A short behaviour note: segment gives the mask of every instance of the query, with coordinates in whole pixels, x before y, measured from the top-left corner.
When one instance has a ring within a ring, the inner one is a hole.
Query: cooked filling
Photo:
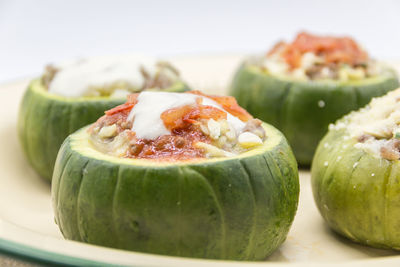
[[[346,116],[342,121],[330,126],[330,128],[337,129],[347,129],[350,134],[349,138],[355,138],[357,142],[355,146],[375,155],[375,156],[390,160],[398,160],[400,157],[400,88],[390,92],[383,97],[375,98],[364,108],[356,112],[353,112]]]
[[[312,35],[304,32],[297,35],[293,43],[287,43],[282,41],[276,44],[258,64],[267,72],[273,75],[280,76],[289,77],[300,80],[321,80],[325,79],[345,81],[352,80],[358,80],[378,75],[385,71],[384,65],[369,58],[368,54],[352,39],[348,37],[336,37],[320,36]]]
[[[176,82],[179,78],[179,73],[173,66],[166,62],[160,62],[154,63],[154,60],[129,56],[123,57],[108,57],[85,59],[62,65],[62,66],[51,65],[47,66],[42,77],[42,82],[49,92],[68,97],[79,97],[83,96],[90,97],[102,96],[117,97],[126,97],[128,94],[154,88],[160,90],[168,88]]]
[[[196,91],[188,93],[146,92],[129,95],[126,103],[109,110],[94,124],[89,129],[90,139],[95,148],[104,153],[119,157],[167,160],[189,160],[199,158],[228,157],[245,152],[263,144],[266,137],[264,129],[260,120],[255,119],[237,104],[233,97],[225,96],[208,96]]]

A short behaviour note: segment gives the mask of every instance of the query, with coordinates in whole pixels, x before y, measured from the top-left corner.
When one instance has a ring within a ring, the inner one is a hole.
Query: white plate
[[[10,252],[55,263],[64,263],[76,265],[94,265],[103,266],[107,264],[119,265],[152,266],[233,266],[241,265],[258,266],[351,266],[400,265],[400,257],[396,251],[375,249],[355,244],[333,233],[326,227],[315,206],[311,192],[309,171],[300,171],[301,189],[299,208],[291,230],[285,243],[264,262],[241,262],[206,260],[163,256],[112,249],[71,241],[64,240],[54,221],[50,198],[50,185],[38,177],[29,166],[23,155],[17,139],[16,128],[16,121],[19,103],[28,80],[10,83],[0,86],[0,231],[0,249]],[[171,59],[182,71],[183,75],[192,86],[210,93],[223,93],[234,71],[243,57],[234,55],[224,56],[199,56],[176,58]]]

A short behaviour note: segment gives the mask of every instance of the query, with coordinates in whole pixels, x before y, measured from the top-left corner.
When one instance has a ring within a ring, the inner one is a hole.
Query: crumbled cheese
[[[354,146],[355,147],[373,155],[378,158],[384,158],[390,160],[394,160],[400,158],[400,153],[397,148],[393,148],[392,138],[400,138],[400,109],[400,88],[390,92],[385,96],[377,98],[373,98],[371,102],[365,107],[346,116],[334,125],[329,125],[329,130],[335,130],[346,129],[348,133],[342,137],[345,141],[351,138],[359,140]]]
[[[223,146],[227,145],[227,137],[225,136],[220,136],[218,140],[218,143],[219,147],[225,147]]]
[[[254,134],[249,132],[242,132],[238,137],[238,144],[245,148],[249,148],[260,145],[263,143],[261,139],[261,138]]]
[[[296,80],[305,81],[312,79],[315,80],[335,80],[345,82],[355,80],[361,80],[367,77],[371,77],[379,75],[388,71],[388,67],[384,66],[380,63],[370,59],[366,62],[366,66],[360,67],[338,62],[331,66],[330,67],[323,57],[311,52],[304,53],[301,57],[299,67],[291,68],[282,55],[282,49],[271,54],[266,57],[256,59],[250,58],[247,63],[257,65],[267,70],[270,74],[275,76],[292,78]]]
[[[369,134],[378,138],[390,138],[395,130],[400,127],[398,125],[400,122],[400,101],[396,101],[400,96],[400,90],[395,90],[382,97],[373,99],[367,107],[351,114],[347,119],[348,129],[353,137],[362,135],[363,134]]]
[[[205,97],[202,97],[202,104],[205,105],[212,106],[221,110],[225,111],[227,114],[227,122],[231,125],[235,132],[240,133],[243,129],[245,127],[245,123],[238,118],[234,116],[225,110],[217,103],[213,100],[209,98]]]
[[[264,62],[264,67],[268,70],[270,74],[279,76],[285,73],[289,70],[289,66],[284,60],[279,57],[268,57]]]
[[[220,123],[219,123],[213,119],[209,119],[207,124],[209,131],[210,134],[209,135],[211,138],[215,140],[218,139],[221,133],[221,127]]]
[[[369,139],[362,143],[359,142],[354,145],[355,148],[361,149],[377,157],[381,156],[380,155],[381,147],[386,145],[388,141],[389,140],[379,140]]]
[[[123,132],[117,135],[109,142],[103,142],[105,141],[97,138],[92,138],[91,140],[95,146],[96,147],[105,153],[109,154],[114,156],[121,157],[125,155],[128,148],[129,148],[130,142],[128,137],[126,131]]]
[[[346,69],[343,68],[339,69],[338,74],[338,76],[339,80],[346,81],[350,78],[349,77],[347,70],[346,72]]]
[[[297,79],[298,80],[307,80],[308,78],[304,69],[298,68],[299,69],[295,69],[292,73],[293,78]]]
[[[231,125],[229,125],[229,129],[225,134],[229,141],[232,141],[236,139],[236,135],[237,136],[235,131]]]
[[[338,130],[346,128],[347,126],[346,124],[342,122],[339,122],[335,124],[330,123],[332,124],[329,124],[329,130]]]
[[[220,122],[219,120],[221,134],[225,134],[226,132],[230,130],[229,123],[225,120],[221,120]]]
[[[221,149],[215,146],[202,142],[198,142],[193,145],[197,148],[202,149],[203,149],[208,157],[230,157],[236,155],[232,153]]]
[[[206,135],[210,135],[210,134],[209,130],[207,126],[203,124],[200,124],[200,128],[202,132]]]
[[[343,80],[359,80],[365,78],[366,74],[365,70],[361,68],[354,68],[347,66],[345,66],[339,70],[339,77]]]
[[[323,67],[321,70],[321,74],[320,72],[321,78],[332,78],[333,74],[334,75],[332,71],[327,67]]]
[[[306,69],[308,69],[312,67],[317,64],[323,63],[324,59],[320,57],[311,52],[304,53],[301,59],[301,68]]]
[[[117,128],[115,124],[113,124],[111,125],[102,127],[98,133],[99,137],[104,138],[108,138],[116,135],[117,131]]]

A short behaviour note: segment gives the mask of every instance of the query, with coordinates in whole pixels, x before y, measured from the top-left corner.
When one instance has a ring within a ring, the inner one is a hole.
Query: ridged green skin
[[[52,176],[54,165],[59,148],[66,137],[78,129],[95,121],[104,114],[104,111],[116,106],[125,102],[127,98],[117,99],[111,99],[107,97],[97,97],[89,98],[85,97],[75,98],[66,98],[48,93],[41,83],[40,79],[32,81],[28,87],[23,97],[20,107],[18,119],[18,131],[20,142],[27,158],[29,162],[36,172],[42,177],[50,181]],[[189,87],[179,82],[165,91],[187,91]]]
[[[115,248],[159,254],[189,257],[240,260],[263,260],[285,240],[297,209],[299,190],[299,184],[297,166],[294,156],[283,135],[273,127],[265,125],[268,138],[263,146],[235,157],[226,159],[206,159],[194,162],[158,163],[154,161],[112,157],[94,150],[88,142],[88,135],[85,128],[69,136],[63,144],[58,155],[53,177],[52,190],[52,199],[56,222],[65,238]]]
[[[230,94],[236,98],[239,104],[254,116],[280,129],[288,140],[299,164],[305,166],[310,164],[317,145],[327,131],[328,125],[351,111],[364,106],[374,97],[383,95],[389,91],[396,89],[399,85],[396,75],[389,70],[387,74],[374,78],[368,78],[358,82],[318,81],[303,82],[290,80],[285,80],[269,75],[258,67],[243,64],[236,74],[231,87]]]
[[[314,198],[321,215],[332,229],[338,233],[356,242],[379,248],[387,248],[400,249],[400,166],[399,161],[392,161],[375,157],[361,149],[354,147],[356,140],[352,138],[345,140],[344,136],[348,135],[345,130],[330,130],[320,143],[316,151],[312,164],[312,186]]]

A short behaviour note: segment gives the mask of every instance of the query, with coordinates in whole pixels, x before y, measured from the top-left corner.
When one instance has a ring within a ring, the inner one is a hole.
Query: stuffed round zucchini
[[[49,66],[41,78],[32,81],[26,91],[20,106],[18,125],[19,138],[28,161],[40,176],[50,180],[57,153],[63,141],[69,134],[86,125],[93,122],[107,110],[124,102],[127,94],[145,90],[182,91],[188,90],[187,86],[181,82],[175,69],[163,61],[153,65],[151,60],[139,57],[125,56],[127,57],[97,58],[73,62],[59,66]],[[142,64],[150,65],[151,69],[143,67]]]
[[[375,247],[400,249],[400,109],[400,88],[380,98],[373,99],[370,104],[356,112],[351,113],[330,127],[329,131],[319,144],[312,165],[312,186],[315,201],[322,216],[332,229],[354,241]]]
[[[319,141],[327,131],[328,125],[349,112],[365,105],[375,96],[380,96],[398,87],[398,79],[392,70],[380,63],[369,58],[367,54],[351,38],[320,37],[301,32],[292,43],[279,42],[265,57],[250,59],[243,64],[235,75],[231,88],[230,94],[236,97],[239,104],[245,108],[253,115],[275,126],[283,132],[291,145],[299,165],[309,165]]]
[[[72,134],[65,140],[58,155],[53,176],[52,198],[56,221],[65,238],[105,246],[136,251],[188,257],[241,260],[263,260],[285,240],[297,209],[299,185],[296,161],[283,135],[273,127],[253,118],[243,109],[238,106],[234,98],[203,95],[197,92],[186,93],[143,92],[129,96],[126,103],[110,110],[95,123]]]

